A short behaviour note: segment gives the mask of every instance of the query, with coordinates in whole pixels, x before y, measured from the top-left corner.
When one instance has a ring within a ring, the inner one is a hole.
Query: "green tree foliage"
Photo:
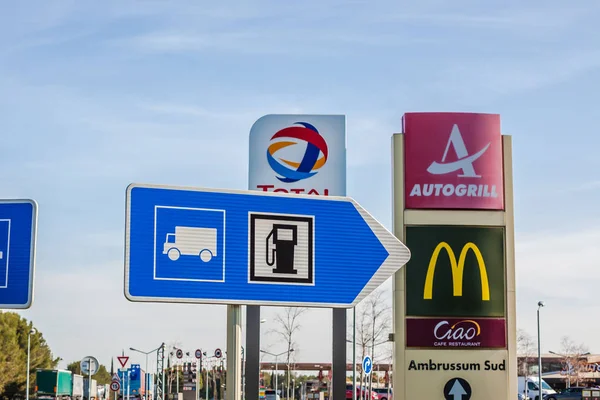
[[[96,374],[92,375],[92,379],[96,380],[98,385],[104,384],[108,384],[112,381],[112,376],[105,366],[101,364],[98,369]],[[81,375],[80,361],[73,361],[67,365],[67,369],[73,373]],[[87,374],[85,377],[87,378]]]
[[[15,312],[0,312],[0,399],[10,399],[18,397],[25,397],[27,370],[27,347],[28,337],[33,328],[33,324]],[[51,351],[41,332],[36,330],[31,334],[30,373],[30,393],[33,393],[35,386],[35,374],[37,369],[55,368],[61,358],[53,358]]]

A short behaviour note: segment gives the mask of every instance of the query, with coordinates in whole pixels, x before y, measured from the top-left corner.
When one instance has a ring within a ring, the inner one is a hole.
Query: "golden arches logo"
[[[436,247],[431,257],[429,264],[425,281],[424,292],[423,299],[432,299],[434,275],[437,262],[441,250],[445,249],[449,258],[451,267],[453,286],[453,294],[456,298],[462,296],[463,288],[463,282],[464,264],[468,251],[472,250],[477,260],[479,268],[481,281],[482,301],[490,301],[490,293],[488,277],[484,259],[479,249],[474,243],[470,242],[464,245],[460,253],[458,261],[451,247],[445,242],[440,242]]]

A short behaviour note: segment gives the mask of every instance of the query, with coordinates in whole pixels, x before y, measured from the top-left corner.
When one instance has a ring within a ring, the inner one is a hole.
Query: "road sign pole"
[[[198,380],[199,374],[198,375],[199,371],[201,375],[201,369],[199,361],[199,359],[197,359],[196,362],[196,382],[195,386],[196,390],[195,397],[196,400],[199,400],[200,397],[199,392],[200,388],[199,383],[199,378]]]
[[[227,353],[226,400],[241,400],[241,313],[241,305],[227,305]]]
[[[353,390],[353,394],[352,398],[353,400],[357,400],[356,391],[356,307],[353,307],[353,354],[352,358],[353,366],[352,372],[353,370],[353,385],[352,383]]]
[[[209,380],[208,363],[208,358],[206,361],[206,368],[205,366],[206,372],[206,380],[204,384],[205,384],[206,399],[204,400],[209,400],[209,388],[208,384]]]

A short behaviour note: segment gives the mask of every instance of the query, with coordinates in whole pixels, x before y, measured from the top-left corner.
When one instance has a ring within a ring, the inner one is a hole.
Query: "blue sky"
[[[69,1],[5,2],[0,7],[0,125],[3,152],[0,196],[36,198],[40,205],[36,297],[33,309],[23,312],[42,329],[56,354],[68,360],[95,353],[103,363],[129,345],[151,349],[164,340],[192,349],[224,347],[225,309],[220,306],[129,304],[122,295],[124,203],[125,188],[130,181],[243,189],[247,187],[248,131],[255,120],[266,113],[338,113],[347,115],[348,193],[389,228],[391,224],[390,136],[399,131],[404,111],[466,111],[501,113],[503,133],[513,135],[517,242],[518,326],[535,334],[535,305],[540,298],[546,300],[543,350],[557,350],[562,333],[600,353],[597,338],[595,282],[599,253],[598,204],[600,193],[597,128],[600,85],[599,2],[590,1],[496,2],[427,0],[409,3],[392,1],[241,1],[220,5],[203,1]],[[330,332],[318,333],[324,342],[314,344],[315,331],[329,311],[312,311],[304,317],[298,359],[329,362]],[[145,330],[159,312],[166,312],[163,326]],[[278,352],[281,346],[268,337],[264,345]],[[89,342],[79,339],[90,327]]]

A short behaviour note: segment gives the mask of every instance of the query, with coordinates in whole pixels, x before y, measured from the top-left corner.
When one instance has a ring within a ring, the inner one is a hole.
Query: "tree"
[[[521,329],[517,329],[517,352],[519,356],[517,359],[518,366],[517,371],[518,376],[524,376],[526,381],[530,373],[530,365],[535,363],[534,355],[537,350],[537,346],[535,344],[532,336],[527,332]],[[526,396],[527,394],[528,387],[526,383],[525,388]]]
[[[522,329],[517,329],[517,351],[519,355],[518,362],[518,375],[527,377],[530,372],[530,365],[535,364],[535,359],[534,357],[537,350],[537,346],[535,344],[532,336],[527,332]]]
[[[295,334],[299,331],[301,327],[299,319],[301,315],[305,313],[308,309],[307,308],[293,307],[285,307],[281,313],[276,314],[275,319],[278,326],[273,332],[276,333],[285,344],[287,352],[286,359],[287,370],[285,374],[286,376],[286,386],[289,391],[290,383],[290,374],[291,360],[296,355],[291,353],[297,353],[297,345],[295,341]]]
[[[561,351],[563,370],[566,371],[565,379],[568,381],[569,385],[573,383],[577,385],[582,381],[582,374],[587,370],[587,360],[584,356],[590,353],[587,346],[583,344],[577,344],[572,339],[567,336],[563,336],[561,339]]]
[[[356,330],[356,343],[360,350],[359,369],[359,380],[362,385],[365,378],[361,362],[367,354],[371,354],[374,365],[376,359],[382,360],[387,359],[389,355],[385,350],[377,352],[378,346],[388,342],[388,335],[391,324],[391,307],[386,301],[384,294],[386,292],[380,289],[371,294],[358,305],[356,312],[357,318],[355,326]]]
[[[36,369],[44,369],[55,368],[61,358],[54,358],[50,349],[41,332],[34,328],[32,324],[15,312],[0,312],[0,399],[25,397],[27,373],[27,347],[28,339],[30,335],[30,393],[32,393],[35,386],[35,379]]]
[[[108,371],[105,366],[101,364],[98,368],[98,371],[92,375],[92,379],[96,380],[98,385],[110,384],[112,377]],[[80,365],[80,361],[73,361],[67,365],[67,370],[68,370],[75,374],[82,375]],[[83,377],[87,378],[87,374]]]
[[[375,347],[381,344],[388,342],[388,336],[391,324],[391,306],[385,302],[384,296],[385,292],[381,289],[374,292],[368,297],[365,299],[369,313],[368,316],[371,329],[371,349],[374,365],[376,358],[380,356],[375,352]]]

